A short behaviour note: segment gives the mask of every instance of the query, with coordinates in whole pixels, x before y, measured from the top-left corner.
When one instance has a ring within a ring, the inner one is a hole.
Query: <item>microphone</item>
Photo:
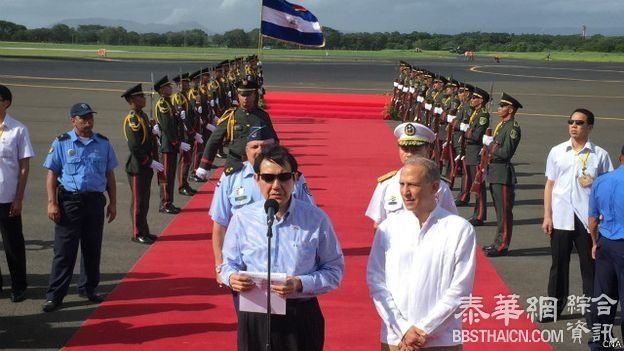
[[[266,200],[264,205],[264,209],[267,215],[267,223],[269,227],[271,227],[273,223],[275,216],[275,215],[279,208],[279,206],[278,202],[274,199],[269,199],[267,200]]]

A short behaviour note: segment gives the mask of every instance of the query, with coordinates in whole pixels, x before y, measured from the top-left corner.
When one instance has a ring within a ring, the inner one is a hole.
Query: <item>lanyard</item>
[[[473,125],[472,124],[476,116],[476,114],[478,110],[476,108],[471,115],[469,119],[469,125]]]
[[[502,122],[499,122],[495,128],[493,136],[497,136],[500,130],[501,129],[504,122],[505,121],[500,121]]]
[[[587,161],[590,154],[589,149],[588,151],[585,155],[584,159],[581,155],[582,149],[581,152],[580,152],[575,155],[579,160],[581,164],[583,174],[585,173]]]

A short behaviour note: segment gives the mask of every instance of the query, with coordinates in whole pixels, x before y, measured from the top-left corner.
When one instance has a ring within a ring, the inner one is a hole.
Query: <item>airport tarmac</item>
[[[4,290],[0,296],[0,349],[58,350],[97,306],[78,298],[73,284],[62,310],[46,314],[41,312],[52,256],[53,224],[46,216],[45,169],[41,166],[53,139],[70,128],[68,110],[74,102],[88,102],[97,112],[94,130],[110,138],[121,164],[116,171],[118,194],[118,219],[105,227],[101,268],[102,276],[99,292],[110,292],[148,247],[130,242],[129,188],[123,166],[128,153],[120,122],[129,108],[119,94],[134,83],[142,81],[148,90],[151,72],[156,79],[165,74],[173,76],[182,71],[194,71],[203,67],[198,62],[156,61],[113,61],[0,57],[0,83],[9,86],[15,96],[8,112],[28,126],[36,156],[32,159],[23,216],[26,241],[29,279],[28,300],[16,304],[9,301],[10,280],[4,254],[0,254],[0,264],[4,280]],[[504,60],[498,65],[493,60],[477,58],[474,62],[450,59],[409,61],[414,65],[476,85],[488,91],[493,86],[494,107],[502,90],[517,98],[524,106],[516,117],[522,129],[522,140],[514,158],[518,179],[514,212],[514,233],[509,256],[490,259],[512,292],[520,296],[520,301],[545,295],[551,259],[548,239],[541,231],[545,160],[551,147],[568,139],[566,118],[576,107],[585,107],[593,111],[597,117],[591,139],[609,152],[616,168],[618,152],[624,143],[623,96],[620,91],[624,84],[624,64]],[[269,95],[271,90],[315,91],[341,93],[383,94],[389,92],[398,67],[398,61],[332,61],[323,62],[268,62],[264,64],[265,82]],[[586,344],[573,343],[568,325],[582,319],[579,315],[566,313],[560,322],[540,325],[542,329],[563,330],[563,343],[552,344],[556,350],[586,350]],[[152,231],[159,234],[172,217],[158,212],[158,190],[154,183],[149,218]],[[495,214],[490,200],[487,226],[477,228],[479,245],[490,244],[496,231]],[[573,257],[571,264],[570,294],[581,295],[581,284],[577,258]],[[188,199],[176,194],[175,204],[182,207]],[[468,218],[471,208],[463,207],[459,212]],[[497,123],[498,117],[492,112],[491,124]],[[387,122],[390,129],[397,122]],[[191,184],[198,189],[202,184]]]

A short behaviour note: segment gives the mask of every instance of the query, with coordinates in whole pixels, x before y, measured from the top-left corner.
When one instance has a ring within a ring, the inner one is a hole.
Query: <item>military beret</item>
[[[490,98],[489,94],[481,88],[475,87],[473,93],[473,97],[478,97],[483,99],[485,103],[489,102]]]
[[[519,101],[518,101],[514,98],[504,92],[503,92],[500,100],[500,104],[511,105],[516,109],[521,108],[523,107]]]
[[[163,77],[154,84],[154,90],[157,91],[158,91],[163,87],[171,84],[171,83],[166,75]]]
[[[394,134],[397,139],[400,146],[417,146],[426,144],[433,143],[435,139],[435,134],[432,130],[425,126],[419,123],[413,123],[409,122],[407,123],[403,123],[397,126],[394,130]]]
[[[138,84],[126,90],[121,96],[123,98],[129,99],[131,96],[138,95],[144,95],[144,93],[142,89],[142,84]]]
[[[269,126],[263,125],[259,126],[254,126],[249,129],[249,133],[247,138],[247,142],[261,140],[275,139],[275,135]]]

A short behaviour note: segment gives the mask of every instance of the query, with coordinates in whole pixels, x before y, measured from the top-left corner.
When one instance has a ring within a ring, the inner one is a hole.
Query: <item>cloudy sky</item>
[[[486,31],[551,33],[563,30],[578,32],[583,24],[587,26],[589,34],[603,33],[608,34],[624,34],[624,23],[621,18],[624,11],[624,0],[308,0],[295,0],[294,2],[306,7],[318,17],[321,24],[346,32],[361,31],[383,31],[453,33],[468,31]],[[63,20],[97,17],[113,19],[130,20],[143,23],[157,23],[174,24],[194,21],[200,23],[210,31],[220,33],[230,29],[241,28],[248,30],[259,26],[259,12],[261,0],[183,0],[179,1],[163,0],[0,0],[0,19],[22,24],[30,28],[50,26]]]

